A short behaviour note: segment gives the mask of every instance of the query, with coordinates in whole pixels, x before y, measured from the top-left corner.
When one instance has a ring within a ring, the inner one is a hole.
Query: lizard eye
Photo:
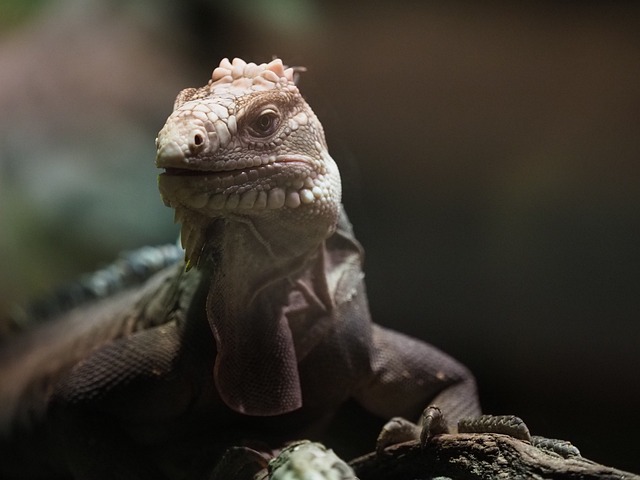
[[[264,110],[250,123],[249,128],[252,135],[262,138],[266,137],[274,133],[280,124],[280,120],[278,112],[272,108],[268,108]]]

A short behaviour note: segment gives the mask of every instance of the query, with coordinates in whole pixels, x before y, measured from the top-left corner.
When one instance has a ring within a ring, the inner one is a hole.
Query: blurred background
[[[169,0],[0,0],[0,318],[13,303],[39,296],[75,276],[108,263],[120,250],[173,241],[177,235],[171,211],[162,205],[155,186],[154,139],[181,88],[204,85],[220,59],[226,56],[261,62],[280,56],[287,64],[307,66],[300,87],[324,125],[332,154],[342,169],[346,208],[367,253],[365,272],[374,320],[429,341],[466,363],[476,374],[486,412],[521,415],[535,434],[572,440],[588,458],[640,473],[640,324],[640,5],[629,1],[448,2],[382,1],[363,3],[345,1]]]

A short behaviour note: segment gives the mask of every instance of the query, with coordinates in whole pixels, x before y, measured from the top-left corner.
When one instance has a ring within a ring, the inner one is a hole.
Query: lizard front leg
[[[420,341],[373,324],[372,339],[372,375],[369,380],[356,394],[356,399],[366,409],[383,418],[392,419],[383,429],[378,440],[378,451],[392,444],[419,438],[422,428],[411,422],[418,419],[426,405],[436,405],[452,425],[456,425],[461,418],[478,417],[481,412],[474,378],[468,369],[449,356],[432,346]],[[425,426],[430,431],[438,431],[438,424]]]
[[[358,394],[357,398],[364,407],[374,413],[387,418],[393,417],[383,428],[377,442],[377,451],[381,451],[388,446],[410,440],[420,440],[423,444],[436,435],[449,432],[482,433],[500,433],[529,442],[541,449],[565,457],[580,455],[578,450],[569,442],[530,435],[526,425],[517,417],[510,415],[499,416],[481,415],[474,378],[466,368],[450,357],[432,346],[393,331],[374,325],[373,332],[373,378]],[[419,418],[417,424],[410,421]]]
[[[449,356],[432,346],[402,334],[374,325],[372,333],[373,350],[371,363],[373,372],[369,381],[360,388],[355,397],[368,411],[384,418],[399,416],[416,420],[427,405],[437,405],[451,422],[456,422],[463,417],[474,417],[480,415],[480,407],[477,395],[475,380],[468,369]]]
[[[201,362],[191,361],[190,355],[201,354],[186,347],[181,340],[181,331],[174,321],[164,325],[136,333],[103,346],[76,366],[58,383],[50,408],[52,424],[59,442],[60,457],[74,478],[103,480],[112,478],[151,479],[163,478],[161,463],[172,463],[173,455],[161,455],[148,450],[140,439],[131,436],[132,429],[142,434],[149,425],[154,436],[150,444],[162,443],[183,413],[188,412],[201,382],[197,376],[201,370],[193,367]],[[173,449],[178,451],[180,444]]]

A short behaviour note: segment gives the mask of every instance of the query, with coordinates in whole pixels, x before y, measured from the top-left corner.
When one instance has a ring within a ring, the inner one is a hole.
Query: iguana
[[[4,346],[0,355],[0,431],[5,439],[0,446],[5,477],[49,476],[80,478],[192,478],[207,474],[226,448],[248,441],[258,442],[266,450],[279,448],[285,441],[316,436],[348,398],[379,418],[403,417],[416,420],[426,405],[436,404],[451,421],[480,414],[475,382],[469,370],[431,345],[371,323],[364,282],[363,253],[341,204],[341,183],[338,167],[329,154],[322,126],[296,86],[297,68],[286,68],[279,58],[263,65],[224,59],[205,86],[181,91],[156,141],[160,193],[165,204],[175,210],[186,262],[171,263],[142,284],[78,306]]]

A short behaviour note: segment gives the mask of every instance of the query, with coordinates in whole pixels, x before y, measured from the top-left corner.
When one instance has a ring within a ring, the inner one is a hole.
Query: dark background
[[[31,1],[5,0],[0,11],[0,311],[109,261],[119,250],[172,241],[178,235],[169,210],[162,206],[155,184],[154,139],[181,87],[204,85],[222,56],[263,62],[278,54],[288,64],[308,67],[300,87],[325,126],[330,149],[343,174],[344,200],[357,233],[367,252],[366,275],[374,321],[428,340],[463,361],[477,374],[486,412],[520,414],[535,434],[572,440],[588,458],[640,473],[639,309],[640,305],[640,9],[635,2],[422,2],[272,1]]]

